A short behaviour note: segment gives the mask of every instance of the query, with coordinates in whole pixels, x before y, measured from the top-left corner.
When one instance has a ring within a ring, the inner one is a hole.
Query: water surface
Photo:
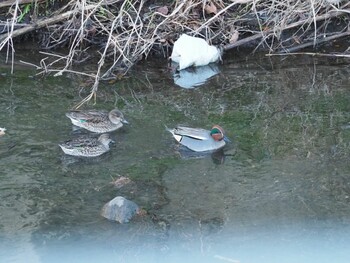
[[[0,140],[0,260],[6,262],[243,262],[349,262],[350,237],[350,139],[350,111],[349,68],[345,61],[313,59],[306,57],[270,58],[242,55],[227,59],[217,66],[219,73],[202,85],[189,89],[177,86],[165,60],[144,61],[134,68],[127,79],[113,83],[103,83],[100,87],[96,104],[92,103],[86,107],[104,109],[121,108],[130,124],[111,134],[116,142],[109,153],[97,158],[89,159],[75,158],[63,155],[57,144],[76,135],[64,113],[89,93],[89,82],[76,76],[50,77],[39,78],[32,69],[19,69],[11,76],[6,68],[2,69],[0,87],[0,127],[7,127],[7,133]],[[182,152],[165,129],[179,124],[210,129],[213,124],[221,124],[232,142],[220,153],[199,156]],[[121,195],[135,202],[147,211],[147,215],[134,218],[129,224],[120,224],[107,221],[99,215],[102,206],[117,195]],[[117,189],[111,182],[120,176],[131,178],[132,183]]]

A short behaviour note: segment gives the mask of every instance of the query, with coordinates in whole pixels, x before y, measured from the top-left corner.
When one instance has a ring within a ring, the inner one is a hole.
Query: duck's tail
[[[172,134],[174,135],[174,129],[168,128],[167,125],[164,124],[166,130]]]

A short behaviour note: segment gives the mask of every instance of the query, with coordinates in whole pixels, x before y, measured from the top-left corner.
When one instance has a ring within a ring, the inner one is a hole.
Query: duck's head
[[[109,112],[109,118],[111,122],[116,124],[120,122],[125,123],[123,124],[128,124],[128,123],[125,119],[123,113],[117,109],[113,109],[113,110]]]
[[[210,133],[210,134],[215,141],[219,141],[224,140],[227,142],[230,142],[230,140],[225,136],[223,128],[218,125],[214,125],[211,130]]]
[[[106,133],[101,135],[100,135],[98,139],[98,142],[99,140],[101,144],[102,143],[105,147],[109,148],[109,144],[111,143],[115,143],[114,142],[109,136],[110,135]]]

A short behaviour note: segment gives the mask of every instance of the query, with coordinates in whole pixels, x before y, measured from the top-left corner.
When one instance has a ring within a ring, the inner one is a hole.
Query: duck
[[[112,141],[109,136],[110,135],[106,133],[101,135],[97,138],[84,136],[78,137],[71,140],[66,141],[59,145],[65,154],[74,156],[85,157],[96,157],[102,155],[110,150],[109,146]]]
[[[0,136],[6,135],[5,134],[6,129],[5,128],[1,128],[0,126]]]
[[[114,109],[109,112],[101,110],[74,110],[66,113],[66,115],[71,121],[73,125],[80,127],[92,132],[99,133],[103,133],[115,131],[123,126],[123,124],[128,124],[128,121],[124,117],[123,113],[119,109]]]
[[[178,127],[172,129],[166,128],[173,136],[177,142],[191,150],[195,152],[203,152],[216,151],[222,148],[227,144],[225,143],[230,141],[224,134],[224,130],[218,125],[214,125],[211,130],[208,130],[200,128],[193,128],[181,126],[176,126]]]

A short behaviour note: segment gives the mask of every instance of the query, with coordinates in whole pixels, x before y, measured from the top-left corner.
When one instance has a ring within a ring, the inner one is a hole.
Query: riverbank
[[[236,48],[248,47],[253,51],[259,50],[271,54],[298,52],[310,47],[312,52],[322,45],[332,46],[339,39],[344,48],[335,56],[348,56],[348,41],[350,33],[348,29],[350,6],[348,1],[321,0],[305,1],[289,0],[262,1],[248,0],[220,1],[202,1],[198,0],[188,1],[130,1],[110,0],[96,1],[38,1],[34,2],[26,0],[16,1],[11,0],[0,3],[2,21],[2,34],[0,34],[0,49],[13,55],[17,44],[34,40],[41,52],[46,57],[38,64],[32,65],[44,74],[49,73],[60,75],[69,72],[82,75],[92,79],[91,93],[85,100],[86,102],[95,96],[101,80],[117,80],[123,77],[135,63],[150,56],[158,56],[169,57],[175,40],[183,33],[203,38],[213,45],[219,45],[227,52]],[[79,72],[79,64],[95,61],[96,69],[91,73]],[[54,52],[62,47],[67,51],[63,54]],[[334,56],[332,52],[326,55]]]

